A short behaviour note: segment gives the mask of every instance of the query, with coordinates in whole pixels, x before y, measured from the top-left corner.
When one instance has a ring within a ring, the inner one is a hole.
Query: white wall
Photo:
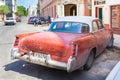
[[[2,1],[0,1],[0,5],[4,5],[6,4]]]
[[[64,5],[62,4],[58,5],[57,6],[57,12],[56,10],[57,14],[57,17],[61,17],[64,16]]]
[[[37,6],[30,6],[29,9],[28,15],[29,14],[28,16],[37,16]]]
[[[17,6],[15,0],[12,1],[13,7],[12,5],[13,15],[14,19],[16,16],[15,12],[17,11],[17,7],[16,9]]]
[[[110,11],[110,7],[113,5],[120,5],[120,0],[106,0],[106,4],[102,5],[93,5],[92,8],[92,16],[95,17],[95,7],[99,7],[97,8],[102,7],[103,9],[103,22],[106,24],[110,24],[110,15],[111,15]],[[94,4],[94,0],[92,2],[92,4]]]
[[[110,6],[106,5],[103,7],[103,22],[106,24],[110,24]]]
[[[106,0],[107,5],[118,5],[119,4],[120,6],[120,0]]]
[[[77,6],[78,10],[79,13],[78,16],[84,16],[84,4],[80,4],[78,8]]]

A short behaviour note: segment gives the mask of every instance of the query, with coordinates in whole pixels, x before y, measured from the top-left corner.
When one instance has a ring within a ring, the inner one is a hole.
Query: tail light
[[[16,37],[14,44],[14,47],[17,47],[19,42],[19,37]]]
[[[72,55],[73,57],[76,56],[77,46],[76,44],[72,44]]]

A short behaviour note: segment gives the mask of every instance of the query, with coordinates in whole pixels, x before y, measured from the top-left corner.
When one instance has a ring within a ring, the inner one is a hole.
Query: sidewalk
[[[113,44],[115,48],[120,49],[120,35],[114,34],[114,44]]]
[[[4,22],[0,21],[0,28],[3,24],[4,26]]]

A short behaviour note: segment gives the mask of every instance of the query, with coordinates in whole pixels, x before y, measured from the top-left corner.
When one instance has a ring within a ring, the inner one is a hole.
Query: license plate
[[[34,53],[34,57],[40,58],[47,59],[47,55],[42,53]]]

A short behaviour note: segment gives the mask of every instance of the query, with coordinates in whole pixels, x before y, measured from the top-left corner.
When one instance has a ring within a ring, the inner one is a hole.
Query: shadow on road
[[[87,71],[77,70],[71,73],[66,73],[68,72],[60,70],[44,67],[39,65],[33,64],[27,64],[26,66],[22,66],[27,63],[23,61],[17,61],[12,63],[11,63],[4,66],[6,68],[3,70],[7,71],[11,70],[12,71],[19,72],[17,73],[24,74],[30,76],[35,77],[39,79],[46,80],[79,80],[77,79],[82,80],[94,80],[92,79],[97,80],[104,80],[105,76],[98,75],[94,73],[90,72],[92,71]]]
[[[19,60],[11,63],[4,66],[5,67],[4,70],[6,71],[10,71],[8,70],[12,71],[19,72],[17,73],[23,74],[37,78],[41,80],[105,80],[106,77],[110,71],[117,62],[116,60],[112,60],[112,59],[116,59],[117,56],[120,57],[117,55],[113,53],[115,53],[117,52],[111,52],[111,51],[106,49],[103,53],[106,53],[104,54],[103,54],[96,58],[93,66],[89,71],[77,70],[71,73],[68,73],[65,71],[49,68],[42,66],[34,64],[29,64],[25,65],[25,66],[23,65],[27,63],[26,62]],[[114,56],[112,55],[114,54]]]

